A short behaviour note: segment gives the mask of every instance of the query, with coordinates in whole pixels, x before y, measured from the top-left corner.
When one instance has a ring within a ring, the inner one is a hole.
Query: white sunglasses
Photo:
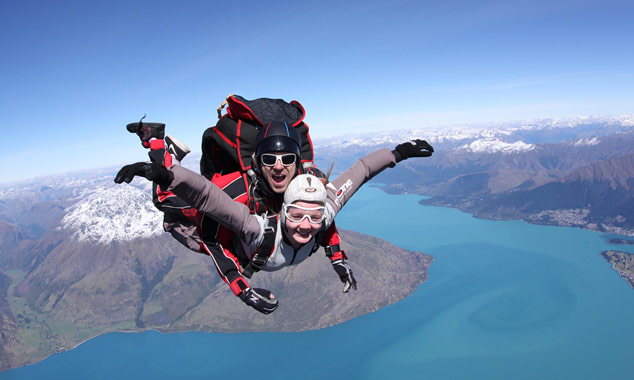
[[[281,154],[263,153],[265,154],[261,154],[260,159],[261,163],[265,166],[274,166],[277,162],[279,158],[284,166],[289,166],[295,163],[296,159],[296,155],[291,153]]]

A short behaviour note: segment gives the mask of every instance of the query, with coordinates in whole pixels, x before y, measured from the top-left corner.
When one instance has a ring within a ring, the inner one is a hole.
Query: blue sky
[[[139,141],[125,130],[125,125],[147,114],[147,121],[165,121],[168,131],[198,151],[202,132],[217,121],[216,106],[231,92],[249,98],[268,97],[298,100],[304,105],[313,138],[386,129],[429,128],[482,122],[587,115],[634,114],[634,1],[321,1],[312,3],[292,1],[29,1],[5,0],[0,2],[0,34],[1,50],[0,123],[4,152],[3,182],[56,173],[132,162],[147,159]]]

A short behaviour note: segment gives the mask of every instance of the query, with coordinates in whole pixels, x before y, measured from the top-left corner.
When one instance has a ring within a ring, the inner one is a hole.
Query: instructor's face
[[[294,176],[297,170],[297,161],[289,165],[284,165],[280,156],[291,153],[285,152],[277,152],[273,153],[270,153],[278,156],[274,165],[265,165],[260,157],[259,165],[261,169],[262,175],[272,190],[276,193],[280,194],[284,193],[290,182]]]

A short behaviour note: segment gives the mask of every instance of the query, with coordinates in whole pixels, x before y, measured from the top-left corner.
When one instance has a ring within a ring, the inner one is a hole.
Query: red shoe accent
[[[164,159],[164,163],[163,165],[167,168],[171,167],[173,163],[172,159],[172,155],[169,152],[165,151]],[[162,139],[161,141],[163,141]]]
[[[163,139],[154,139],[150,141],[149,146],[150,150],[166,149],[165,148],[165,144]]]

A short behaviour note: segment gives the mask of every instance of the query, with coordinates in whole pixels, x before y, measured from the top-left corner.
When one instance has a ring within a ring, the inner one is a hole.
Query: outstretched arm
[[[250,214],[247,206],[234,201],[218,187],[203,177],[185,168],[175,165],[167,169],[160,164],[140,162],[123,167],[115,177],[115,183],[129,182],[136,176],[142,176],[149,180],[154,181],[160,186],[172,192],[184,200],[194,208],[225,226],[239,237],[241,241],[249,245],[255,243],[263,236],[264,224],[260,217]]]
[[[428,157],[432,155],[433,151],[433,147],[423,140],[413,140],[413,141],[400,144],[392,151],[384,148],[374,152],[358,160],[353,166],[342,173],[326,186],[328,197],[329,218],[326,222],[331,223],[334,217],[355,192],[366,182],[384,170],[389,167],[394,167],[396,163],[411,157]]]

